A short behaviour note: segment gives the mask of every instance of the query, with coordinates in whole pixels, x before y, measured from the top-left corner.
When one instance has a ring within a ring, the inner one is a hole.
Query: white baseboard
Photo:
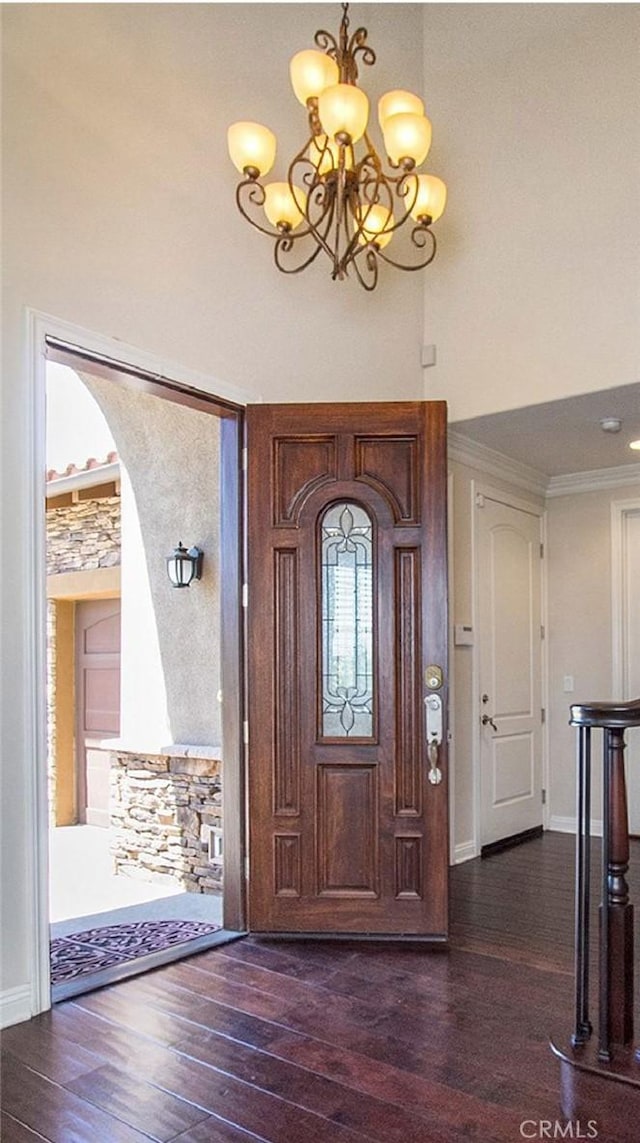
[[[472,840],[456,845],[454,849],[454,864],[459,864],[475,858],[477,855],[475,844]]]
[[[549,822],[549,829],[553,831],[576,834],[576,818],[551,815]],[[591,835],[597,837],[602,837],[602,820],[591,820]]]
[[[5,990],[0,993],[0,1028],[4,1028],[30,1019],[32,1015],[31,990],[29,986],[20,986]]]

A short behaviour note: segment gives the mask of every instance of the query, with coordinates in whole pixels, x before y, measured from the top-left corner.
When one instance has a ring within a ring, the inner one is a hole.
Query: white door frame
[[[29,543],[24,553],[27,590],[24,620],[25,644],[24,700],[25,720],[25,777],[27,804],[27,835],[26,874],[29,902],[29,949],[28,960],[32,1016],[51,1007],[49,935],[49,890],[46,679],[46,539],[45,516],[46,432],[46,338],[56,338],[82,350],[167,378],[241,405],[262,400],[260,396],[112,338],[86,329],[35,309],[27,308],[25,390],[27,425],[24,473],[27,508],[26,532]]]
[[[625,599],[628,588],[625,572],[625,517],[640,510],[640,498],[612,501],[611,508],[612,629],[612,694],[617,701],[625,698],[628,684],[625,653],[626,647],[625,622],[626,614]],[[635,698],[639,696],[629,696]]]
[[[626,518],[640,512],[640,498],[633,498],[611,502],[611,559],[612,643],[612,695],[615,701],[634,699],[640,696],[630,693],[629,665],[627,637],[629,618],[627,607],[630,588],[627,573]],[[627,758],[627,788],[629,828],[637,831],[636,797],[631,788],[631,775]]]
[[[475,635],[472,651],[472,694],[471,715],[473,726],[471,738],[472,747],[473,797],[473,840],[474,856],[479,856],[481,851],[481,770],[480,697],[479,690],[480,672],[479,621],[479,570],[477,504],[477,497],[482,496],[539,518],[541,522],[541,541],[544,545],[545,555],[547,551],[547,515],[546,508],[482,481],[472,478],[470,487],[471,503],[471,525],[472,625]],[[543,790],[549,791],[549,722],[548,717],[543,724],[541,737]],[[541,673],[541,690],[544,709],[548,712],[548,638],[542,640]],[[541,620],[546,635],[548,628],[547,560],[543,558],[541,570]],[[548,830],[550,808],[547,800],[543,807],[543,828]]]

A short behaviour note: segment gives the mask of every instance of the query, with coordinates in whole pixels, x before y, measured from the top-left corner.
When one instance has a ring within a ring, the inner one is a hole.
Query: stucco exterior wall
[[[216,417],[155,396],[123,389],[113,382],[86,373],[82,378],[105,414],[121,458],[122,534],[122,673],[121,748],[151,754],[176,743],[219,747],[221,741],[219,639],[220,635],[219,528],[219,423]],[[172,588],[166,572],[166,559],[180,540],[187,548],[196,544],[204,553],[202,578],[183,590]]]

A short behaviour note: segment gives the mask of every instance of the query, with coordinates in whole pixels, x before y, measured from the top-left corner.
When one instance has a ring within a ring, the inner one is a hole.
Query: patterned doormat
[[[53,986],[85,974],[93,973],[220,931],[221,926],[198,921],[180,920],[161,920],[133,922],[95,928],[50,940],[51,980]]]

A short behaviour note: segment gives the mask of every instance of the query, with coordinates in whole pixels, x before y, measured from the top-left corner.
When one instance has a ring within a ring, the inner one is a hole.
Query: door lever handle
[[[439,694],[430,694],[423,699],[425,704],[427,751],[429,764],[428,779],[432,785],[439,785],[442,780],[442,770],[437,766],[438,760],[439,748],[443,738],[443,727],[442,700]]]
[[[490,725],[493,731],[497,733],[498,729],[492,717],[484,713],[481,720],[483,726]]]

